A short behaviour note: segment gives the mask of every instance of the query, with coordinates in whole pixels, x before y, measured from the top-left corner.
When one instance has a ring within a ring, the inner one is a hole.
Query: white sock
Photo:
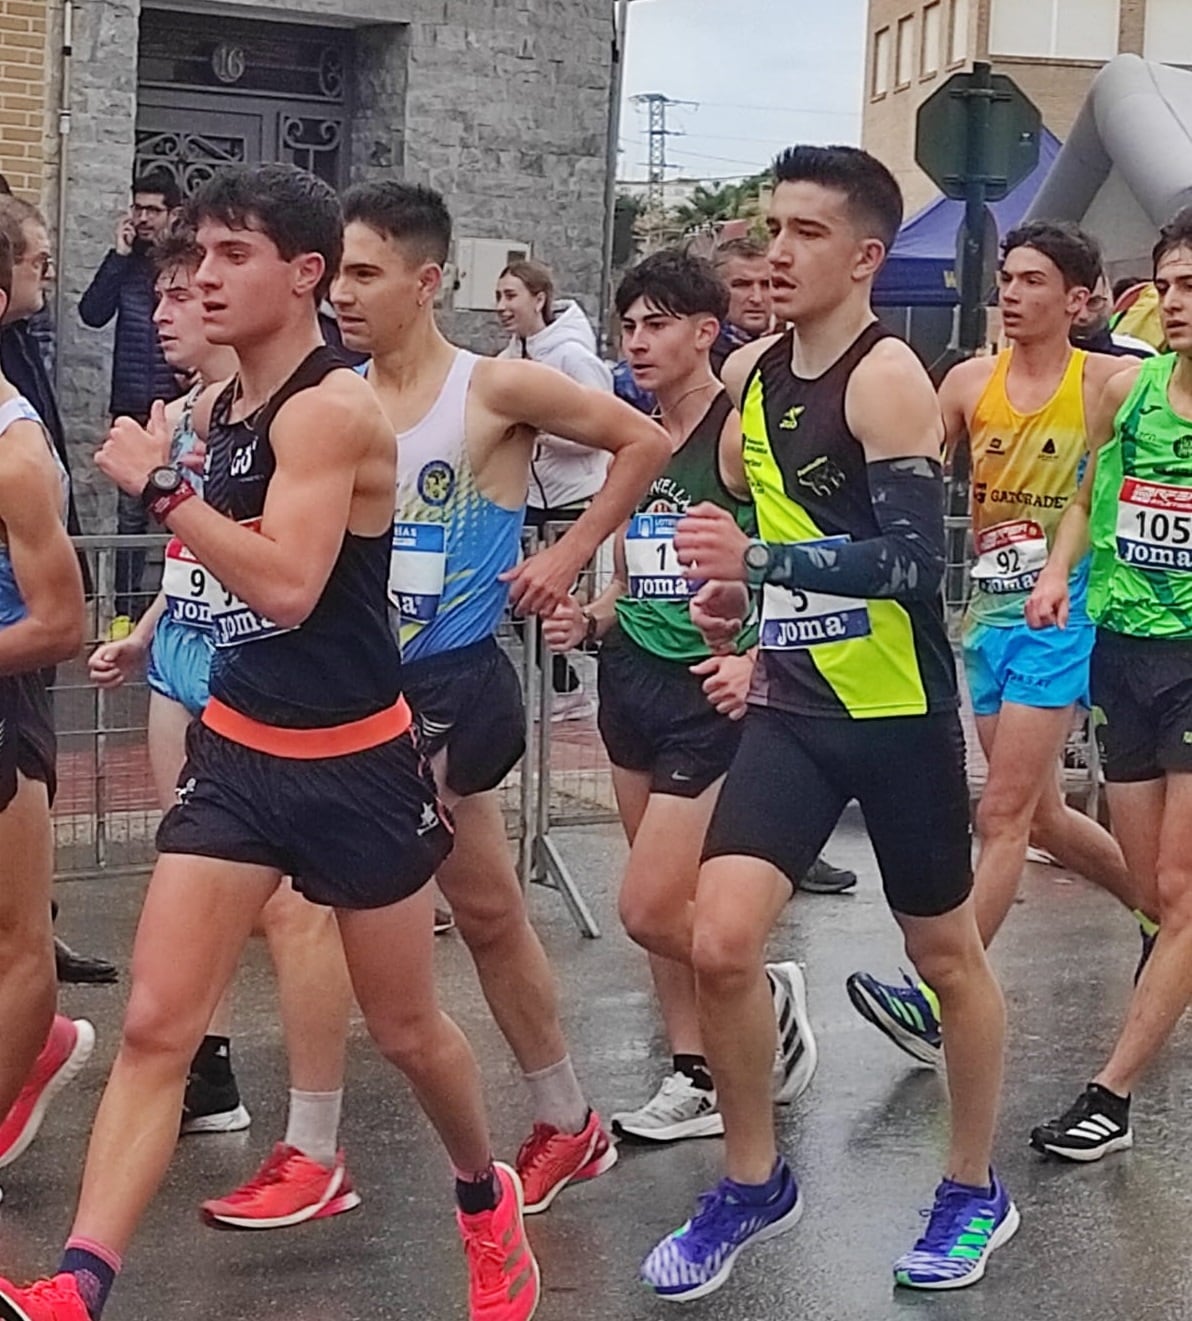
[[[563,1133],[574,1135],[582,1131],[588,1120],[589,1108],[578,1083],[570,1057],[566,1055],[559,1062],[545,1069],[524,1075],[531,1092],[536,1122],[550,1125]]]
[[[344,1090],[324,1093],[309,1092],[291,1089],[289,1095],[289,1109],[285,1143],[322,1165],[330,1167],[335,1163],[338,1147],[338,1133]]]

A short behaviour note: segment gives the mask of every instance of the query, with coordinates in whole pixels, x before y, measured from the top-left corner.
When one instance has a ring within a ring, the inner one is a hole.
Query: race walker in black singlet
[[[187,762],[179,780],[178,801],[159,827],[158,849],[278,868],[308,899],[338,907],[365,908],[391,905],[423,886],[449,848],[450,837],[401,692],[400,654],[385,604],[392,534],[366,538],[348,531],[325,588],[311,615],[298,628],[281,628],[226,591],[212,609],[216,648],[211,674],[211,701],[188,735]],[[257,415],[242,421],[228,422],[236,385],[229,384],[214,405],[209,433],[205,494],[206,503],[245,526],[260,522],[275,461],[269,441],[270,423],[284,404],[343,364],[331,349],[315,349]]]

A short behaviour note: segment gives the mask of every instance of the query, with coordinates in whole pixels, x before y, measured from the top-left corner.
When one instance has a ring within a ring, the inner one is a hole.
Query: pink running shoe
[[[26,1151],[37,1135],[50,1102],[82,1069],[93,1052],[95,1041],[94,1027],[86,1020],[72,1020],[60,1014],[55,1016],[48,1039],[37,1059],[25,1085],[0,1127],[0,1168],[10,1165]]]
[[[279,1142],[253,1178],[225,1198],[208,1200],[202,1204],[201,1215],[211,1226],[248,1230],[259,1230],[289,1227],[313,1220],[330,1217],[355,1209],[361,1202],[346,1169],[343,1152],[338,1153],[334,1167],[323,1166],[294,1148]]]
[[[0,1278],[0,1315],[7,1321],[91,1321],[90,1314],[78,1291],[74,1275],[63,1273],[51,1279],[42,1279],[25,1288],[20,1288]]]
[[[523,1215],[523,1191],[517,1172],[498,1161],[494,1166],[501,1196],[497,1207],[492,1211],[469,1215],[457,1210],[457,1222],[466,1253],[469,1276],[469,1321],[531,1321],[542,1293],[539,1268],[526,1236]]]
[[[529,1215],[546,1211],[560,1192],[571,1182],[591,1179],[613,1167],[618,1159],[617,1149],[605,1131],[596,1112],[591,1110],[586,1126],[577,1135],[566,1134],[549,1125],[536,1124],[531,1135],[523,1145],[516,1159],[516,1169],[524,1187],[525,1213]]]

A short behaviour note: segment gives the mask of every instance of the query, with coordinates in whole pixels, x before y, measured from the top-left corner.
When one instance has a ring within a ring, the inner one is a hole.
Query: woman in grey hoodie
[[[507,265],[498,280],[496,292],[497,317],[512,337],[500,357],[528,358],[555,368],[583,386],[613,392],[612,370],[597,354],[593,327],[579,304],[571,300],[555,301],[552,273],[539,262],[524,260]],[[532,527],[576,519],[604,483],[611,456],[557,436],[542,434],[538,439],[531,467],[526,523]],[[593,713],[591,701],[584,695],[578,677],[563,655],[553,660],[554,720],[581,719]]]

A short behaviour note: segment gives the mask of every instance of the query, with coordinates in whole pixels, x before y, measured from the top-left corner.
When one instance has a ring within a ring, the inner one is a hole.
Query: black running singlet
[[[759,653],[749,701],[804,715],[867,718],[918,715],[957,706],[956,673],[943,619],[942,604],[840,598],[766,587]],[[873,322],[825,373],[814,379],[797,378],[792,370],[793,334],[785,334],[760,356],[748,379],[741,408],[746,471],[755,502],[761,538],[777,544],[828,539],[863,541],[881,535],[873,510],[864,450],[848,428],[845,400],[851,374],[888,332]]]
[[[395,704],[401,691],[400,656],[386,591],[393,531],[389,528],[374,538],[347,533],[320,600],[305,621],[295,628],[280,628],[227,591],[211,606],[216,649],[210,676],[210,694],[238,712],[269,725],[293,728],[325,728],[364,719]],[[240,523],[258,527],[276,462],[269,438],[270,425],[282,406],[296,394],[319,384],[330,371],[347,368],[332,349],[315,348],[289,379],[256,413],[238,423],[227,420],[237,389],[233,380],[214,404],[208,437],[204,492],[206,503]],[[309,444],[336,444],[335,436],[311,436]]]

